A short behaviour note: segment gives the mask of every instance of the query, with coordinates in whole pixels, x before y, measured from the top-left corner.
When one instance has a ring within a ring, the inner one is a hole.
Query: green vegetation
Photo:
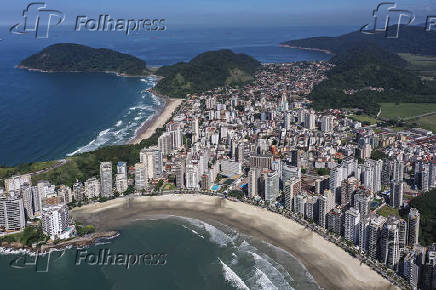
[[[414,71],[424,78],[435,79],[436,77],[436,57],[432,56],[426,56],[407,53],[400,53],[399,55],[404,59],[409,62],[408,69]]]
[[[202,53],[187,63],[180,63],[170,66],[164,66],[158,69],[157,74],[166,78],[159,81],[155,89],[159,93],[176,98],[184,98],[188,94],[197,93],[215,88],[220,86],[231,85],[239,85],[251,80],[254,73],[260,64],[256,59],[244,54],[236,54],[229,50],[220,50]]]
[[[365,125],[373,125],[377,123],[377,119],[371,116],[364,114],[356,115],[358,114],[354,115],[348,116],[352,119],[356,121],[360,122]]]
[[[378,210],[377,209],[377,214],[382,215],[380,216],[388,217],[390,215],[396,216],[400,216],[399,211],[400,210],[387,206],[389,205],[384,205],[383,207]]]
[[[387,102],[432,103],[436,101],[435,97],[436,93],[436,82],[424,81],[415,73],[404,68],[408,63],[397,55],[382,49],[372,44],[365,43],[341,52],[330,60],[336,65],[332,70],[328,72],[328,79],[322,82],[315,87],[309,96],[313,101],[313,105],[315,109],[320,110],[331,108],[361,108],[366,114],[375,115],[379,112],[380,107],[379,103]],[[380,89],[378,91],[370,88]]]
[[[383,151],[377,150],[373,150],[371,153],[371,159],[375,160],[386,159],[388,158],[388,154],[387,156]]]
[[[336,37],[315,37],[289,41],[284,43],[291,46],[309,48],[317,48],[331,51],[336,54],[343,52],[361,43],[371,43],[391,52],[396,53],[410,53],[424,55],[436,55],[436,51],[434,48],[436,45],[436,33],[432,32],[426,32],[423,27],[409,25],[409,26],[402,25],[399,32],[401,37],[393,39],[394,38],[386,38],[384,33],[379,33],[368,35],[357,31]],[[392,27],[393,30],[397,28]]]
[[[91,225],[82,225],[78,223],[75,224],[78,236],[84,236],[88,234],[94,233],[95,231],[95,227]]]
[[[330,174],[330,169],[328,168],[318,168],[317,170],[316,168],[316,173],[321,176],[328,175]]]
[[[236,198],[240,200],[242,200],[245,196],[244,192],[239,190],[231,190],[228,194],[228,196]]]
[[[1,242],[5,242],[12,243],[17,242],[27,246],[32,246],[33,243],[46,242],[49,238],[48,236],[44,235],[41,224],[37,226],[28,226],[21,232],[16,234],[8,235],[4,237],[0,238],[0,244]]]
[[[114,72],[125,75],[148,75],[149,71],[147,70],[145,61],[130,55],[117,52],[109,49],[101,48],[97,49],[82,45],[69,43],[62,43],[52,45],[33,55],[20,62],[20,66],[27,68],[58,72],[73,72],[77,71],[84,72]]]
[[[410,208],[417,208],[420,213],[420,240],[421,244],[426,245],[436,242],[436,188],[419,196],[413,199],[410,204]]]
[[[160,179],[156,185],[154,187],[154,191],[159,191],[163,185],[164,184],[164,180],[162,179]]]
[[[424,116],[426,117],[420,117],[416,119],[408,121],[407,124],[410,127],[418,127],[423,128],[429,130],[433,131],[431,132],[436,132],[436,114],[432,114],[434,115]]]
[[[381,118],[388,119],[400,119],[409,118],[429,113],[436,112],[436,103],[432,104],[426,103],[380,103],[381,107]]]

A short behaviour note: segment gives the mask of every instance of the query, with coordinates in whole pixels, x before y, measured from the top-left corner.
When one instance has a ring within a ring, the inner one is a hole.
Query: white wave
[[[237,255],[233,252],[232,253],[232,259],[231,263],[234,265],[238,264],[239,260]]]
[[[221,264],[223,268],[223,272],[225,280],[229,282],[233,286],[238,288],[239,289],[245,289],[250,290],[248,287],[240,277],[227,265],[220,259],[218,257],[218,259]]]
[[[189,230],[196,235],[202,238],[203,240],[204,238],[204,236],[200,234],[196,231],[185,226],[186,225],[181,225],[186,229]]]
[[[286,278],[293,280],[289,274],[281,265],[277,263],[268,256],[266,255],[261,256],[257,253],[250,251],[246,251],[253,256],[255,260],[255,264],[256,268],[260,268],[263,269],[263,272],[272,283],[274,282],[275,284],[280,286],[281,289],[292,289],[292,288],[287,281]]]
[[[122,119],[121,121],[120,119],[115,125],[115,127],[120,127],[123,123]]]
[[[255,268],[255,275],[254,273],[255,285],[260,288],[257,289],[267,289],[269,290],[278,289],[272,282],[264,272],[257,268]]]

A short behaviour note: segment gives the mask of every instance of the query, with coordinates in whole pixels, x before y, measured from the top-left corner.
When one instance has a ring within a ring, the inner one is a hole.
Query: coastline
[[[21,65],[16,65],[15,68],[17,69],[21,69],[34,72],[51,73],[99,73],[114,74],[119,77],[143,78],[146,77],[157,77],[151,73],[150,73],[146,75],[133,75],[122,73],[121,73],[114,71],[60,71],[46,70],[34,68],[29,67]]]
[[[283,43],[279,45],[281,46],[279,47],[291,48],[303,50],[316,51],[331,55],[335,55],[334,54],[332,51],[324,49],[314,48],[301,47],[288,45],[288,44]]]
[[[20,243],[9,243],[3,242],[0,246],[0,254],[17,254],[24,253],[37,254],[41,254],[49,252],[53,250],[60,250],[72,247],[84,247],[93,245],[100,240],[108,240],[113,239],[119,236],[119,233],[115,231],[102,231],[83,236],[84,237],[75,237],[69,240],[63,241],[56,243],[42,244],[40,248],[35,248],[24,246]]]
[[[166,196],[138,197],[129,197],[113,200],[100,204],[95,204],[73,209],[72,216],[79,221],[95,225],[98,231],[116,230],[125,225],[142,218],[173,215],[198,219],[212,224],[218,221],[234,228],[243,233],[260,239],[288,252],[298,259],[307,269],[321,287],[325,289],[397,289],[391,283],[364,264],[360,264],[359,260],[352,257],[340,248],[324,239],[317,234],[297,223],[278,214],[240,202],[233,202],[221,198],[201,195],[164,195]]]
[[[164,96],[158,95],[154,90],[150,90],[151,93],[165,100],[165,104],[160,110],[155,112],[151,118],[142,124],[140,128],[137,130],[136,135],[128,144],[139,144],[142,140],[151,137],[155,133],[157,129],[163,127],[166,122],[170,119],[177,108],[183,101],[183,99],[168,98]]]

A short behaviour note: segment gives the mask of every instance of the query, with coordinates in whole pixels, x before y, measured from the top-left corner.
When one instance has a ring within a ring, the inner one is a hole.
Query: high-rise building
[[[359,222],[359,237],[358,235],[359,242],[358,244],[362,252],[368,253],[369,247],[369,229],[371,221],[371,217],[368,215],[361,215],[361,218]]]
[[[333,117],[331,116],[323,116],[321,119],[321,131],[328,133],[333,131]]]
[[[116,188],[118,193],[123,193],[127,190],[128,186],[127,169],[127,164],[124,162],[118,162],[117,167],[116,182],[115,180]]]
[[[394,217],[390,217],[387,222],[383,226],[381,234],[380,249],[380,262],[384,263],[390,268],[394,270],[398,270],[398,265],[400,256],[399,253],[399,219]]]
[[[318,196],[311,196],[309,197],[308,197],[306,202],[305,205],[305,218],[310,221],[317,222],[318,220],[319,211],[318,204],[319,206],[318,200]]]
[[[391,179],[392,171],[392,164],[390,160],[386,159],[384,161],[383,159],[382,172],[382,178],[381,176],[382,181],[382,185],[387,186],[389,186],[391,182],[392,178]]]
[[[186,188],[189,189],[198,189],[199,187],[199,181],[198,166],[196,166],[192,164],[188,164],[186,167]]]
[[[65,203],[70,203],[73,201],[73,197],[72,190],[71,188],[65,185],[61,185],[58,190],[58,195],[62,197],[63,198]],[[42,206],[40,206],[39,209],[40,211],[42,208]],[[37,190],[36,191],[37,193]]]
[[[293,211],[303,217],[305,217],[305,211],[307,200],[307,195],[303,193],[300,193],[295,196],[294,195],[293,204]]]
[[[327,226],[327,215],[331,210],[335,208],[336,203],[335,202],[335,197],[334,193],[330,190],[325,190],[323,195],[318,198],[319,206],[318,205],[319,211],[318,222],[320,226],[324,227],[325,229]]]
[[[340,200],[340,192],[342,180],[344,180],[346,177],[343,176],[343,169],[340,167],[338,166],[330,170],[330,176],[329,187],[330,191],[335,194],[335,201],[338,200]]]
[[[199,121],[197,117],[194,117],[192,121],[192,139],[193,143],[196,143],[198,141],[199,137]]]
[[[101,196],[104,197],[109,197],[113,196],[113,192],[112,171],[112,163],[110,162],[101,162],[100,165],[100,174],[101,192]]]
[[[147,179],[148,177],[147,172],[147,168],[145,164],[143,163],[136,163],[135,166],[135,189],[140,190],[142,190],[146,188],[147,186]]]
[[[175,176],[176,188],[183,188],[185,185],[185,170],[184,161],[181,161],[177,163],[175,167]]]
[[[372,217],[371,216],[370,226],[369,224],[368,233],[368,253],[371,258],[376,259],[380,256],[380,242],[382,229],[387,220],[386,218],[381,216],[376,215]]]
[[[360,214],[358,210],[352,207],[345,212],[345,216],[344,235],[345,239],[355,244],[359,244],[359,226]]]
[[[57,238],[62,238],[69,224],[69,216],[68,207],[65,205],[51,205],[53,206],[44,207],[42,211],[42,222],[43,232],[48,235],[51,239],[55,240]]]
[[[405,277],[409,284],[411,289],[413,290],[417,290],[418,288],[420,269],[419,265],[416,263],[417,257],[415,252],[411,251],[404,257],[403,276]]]
[[[251,155],[250,158],[250,167],[253,168],[257,168],[262,169],[266,168],[268,169],[272,169],[272,164],[273,156],[269,154],[267,155]]]
[[[392,179],[398,181],[398,182],[402,182],[404,178],[404,163],[401,161],[395,160],[393,163],[393,174]]]
[[[292,210],[294,197],[301,192],[301,179],[299,178],[292,178],[286,181],[285,181],[283,189],[284,201],[284,205],[286,209],[291,210]]]
[[[341,206],[344,207],[350,204],[352,200],[353,194],[355,192],[359,185],[359,181],[355,178],[354,177],[350,177],[350,178],[343,180],[341,184],[341,190],[340,188],[341,198]]]
[[[74,200],[79,202],[84,200],[86,196],[85,193],[85,188],[82,182],[76,182],[75,184],[74,182],[72,189],[73,187],[73,194]]]
[[[359,193],[354,195],[354,208],[356,208],[359,212],[361,216],[365,216],[369,214],[370,212],[370,204],[371,200],[370,196],[367,195],[363,193]]]
[[[338,235],[343,235],[344,229],[343,224],[344,226],[344,215],[340,208],[333,208],[327,215],[327,229],[332,232],[336,233]]]
[[[162,154],[160,150],[156,147],[151,147],[149,148],[145,148],[141,150],[140,155],[140,162],[145,164],[147,168],[147,170],[148,178],[151,179],[159,177],[162,174],[163,170],[163,165]]]
[[[304,117],[304,127],[310,130],[316,129],[315,128],[315,114],[312,112],[306,111]]]
[[[101,190],[100,186],[100,182],[97,178],[93,177],[85,181],[85,196],[89,199],[93,198],[97,198],[100,196]]]
[[[31,175],[29,174],[24,174],[22,175],[18,175],[4,180],[5,188],[6,192],[15,191],[20,191],[21,186],[25,184],[29,184],[30,185],[32,184],[31,179]]]
[[[276,199],[279,195],[279,175],[277,171],[271,171],[266,174],[265,181],[265,200],[268,201],[272,202],[276,200]]]
[[[418,244],[419,234],[420,219],[420,215],[419,211],[415,208],[411,208],[409,212],[408,219],[408,233],[407,244],[411,246]]]
[[[26,185],[21,186],[21,194],[22,196],[25,213],[27,219],[33,219],[35,216],[35,212],[33,199],[33,195],[32,188],[29,184],[24,184]]]
[[[391,183],[391,191],[390,196],[389,203],[391,207],[398,208],[402,207],[403,203],[403,197],[404,187],[404,183],[401,181],[397,180],[393,180]]]
[[[250,169],[248,173],[248,196],[251,198],[256,197],[254,196],[258,195],[258,184],[260,176],[260,172],[259,169],[254,168],[250,168]]]
[[[26,224],[25,217],[25,212],[23,202],[21,198],[6,196],[0,196],[0,227],[2,227],[7,231],[15,231],[24,229]]]

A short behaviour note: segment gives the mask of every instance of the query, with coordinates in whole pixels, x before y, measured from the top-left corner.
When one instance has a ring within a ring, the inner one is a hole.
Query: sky
[[[269,26],[318,26],[341,25],[355,25],[360,27],[371,20],[372,10],[383,1],[364,0],[254,0],[121,0],[49,0],[45,2],[48,8],[62,11],[66,16],[65,23],[74,24],[76,16],[83,15],[96,18],[101,14],[108,14],[114,18],[163,18],[167,20],[168,26],[172,25],[177,26],[230,27],[235,26],[242,27]],[[417,17],[415,23],[425,23],[425,16],[436,15],[436,0],[402,0],[398,1],[388,0],[396,3],[398,8],[412,10]],[[0,25],[7,26],[20,22],[22,10],[32,1],[15,0],[3,1],[0,13]]]

